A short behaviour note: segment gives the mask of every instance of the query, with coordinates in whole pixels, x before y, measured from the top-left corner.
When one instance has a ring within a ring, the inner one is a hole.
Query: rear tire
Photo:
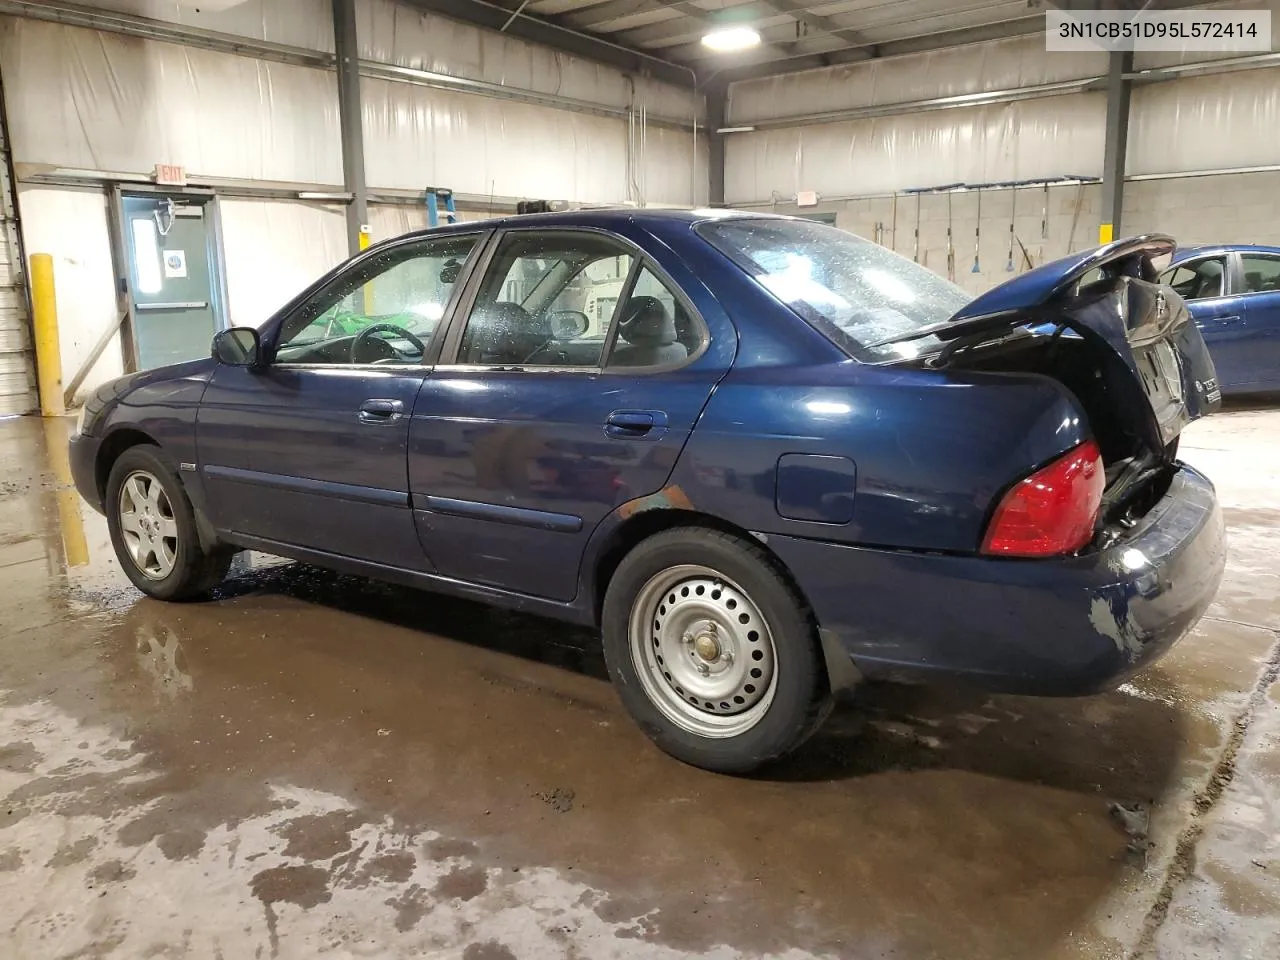
[[[704,528],[682,528],[659,533],[641,542],[622,561],[607,587],[602,618],[604,652],[610,675],[626,708],[649,737],[666,752],[687,763],[721,773],[745,774],[798,749],[826,718],[833,701],[815,625],[807,607],[759,547],[731,535]]]
[[[113,546],[123,571],[140,591],[159,600],[181,601],[202,598],[225,577],[235,551],[226,547],[207,552],[201,545],[192,505],[176,472],[156,447],[144,445],[129,448],[113,463],[106,486],[105,508]]]

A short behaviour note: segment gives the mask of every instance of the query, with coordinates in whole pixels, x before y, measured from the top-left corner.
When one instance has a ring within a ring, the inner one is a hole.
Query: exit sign
[[[185,168],[179,165],[157,163],[154,168],[153,179],[157,185],[183,186],[187,183]]]

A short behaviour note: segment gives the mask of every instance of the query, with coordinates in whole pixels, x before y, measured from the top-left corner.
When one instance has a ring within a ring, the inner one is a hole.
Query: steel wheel
[[[121,534],[129,556],[136,567],[146,578],[153,580],[163,580],[174,570],[178,547],[178,530],[171,503],[158,478],[145,470],[135,470],[126,477],[119,491],[118,515]]]
[[[769,625],[747,593],[716,570],[698,564],[668,567],[648,580],[635,599],[629,621],[629,643],[635,670],[650,701],[673,723],[698,736],[717,738],[735,737],[754,727],[769,710],[776,688],[776,651]]]

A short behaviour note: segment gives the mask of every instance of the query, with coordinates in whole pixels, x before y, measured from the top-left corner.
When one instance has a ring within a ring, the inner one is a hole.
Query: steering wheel
[[[416,347],[420,355],[424,355],[426,351],[426,344],[418,337],[409,331],[397,325],[385,322],[372,324],[361,331],[351,342],[350,355],[350,362],[355,363],[362,362],[359,358],[363,348],[374,334],[381,333],[390,333],[399,338],[406,340]]]

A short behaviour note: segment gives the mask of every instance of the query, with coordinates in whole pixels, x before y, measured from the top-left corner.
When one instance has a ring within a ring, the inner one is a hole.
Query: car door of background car
[[[1253,363],[1250,353],[1253,339],[1246,324],[1244,298],[1233,292],[1234,262],[1232,254],[1220,252],[1180,262],[1166,270],[1161,279],[1173,287],[1187,302],[1189,310],[1208,346],[1216,369],[1220,389],[1227,391],[1248,381]]]
[[[441,361],[419,395],[410,429],[409,477],[419,532],[441,574],[551,599],[568,600],[575,595],[580,557],[595,526],[621,503],[662,490],[690,431],[726,365],[706,350],[707,330],[686,297],[661,269],[630,244],[604,231],[524,229],[507,230],[491,247],[483,272],[478,268],[445,342]]]
[[[1280,389],[1280,254],[1241,251],[1239,255],[1240,298],[1244,306],[1244,320],[1250,346],[1247,365],[1242,374],[1240,389],[1258,391]]]
[[[435,353],[460,280],[484,236],[478,233],[409,241],[371,251],[315,294],[263,329],[263,349],[270,362],[260,369],[218,365],[203,398],[196,427],[199,468],[215,526],[248,539],[284,544],[415,570],[432,570],[412,522],[406,464],[409,414]],[[427,348],[422,352],[405,331]]]

